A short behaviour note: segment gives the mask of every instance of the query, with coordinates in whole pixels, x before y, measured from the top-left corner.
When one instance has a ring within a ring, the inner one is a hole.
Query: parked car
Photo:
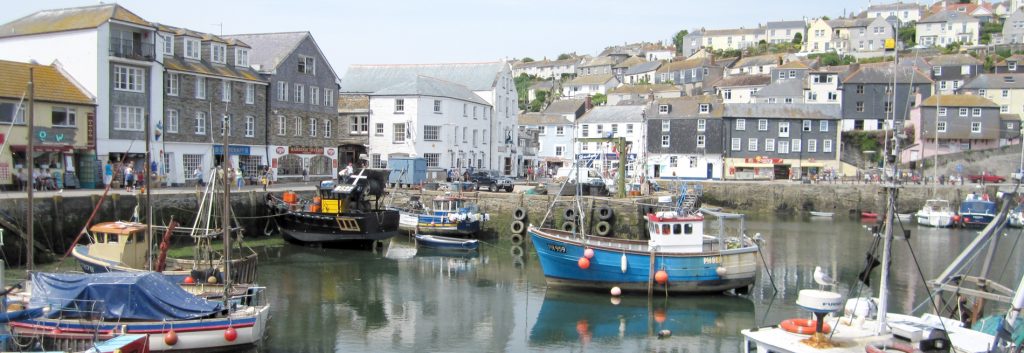
[[[495,172],[489,171],[478,171],[470,174],[470,180],[475,183],[478,189],[485,188],[490,191],[495,192],[499,190],[503,190],[508,192],[512,192],[514,187],[511,179],[507,177],[499,175]]]
[[[983,182],[988,183],[1002,183],[1006,181],[1005,177],[998,176],[992,174],[984,173],[977,175],[969,175],[968,180],[975,183]]]

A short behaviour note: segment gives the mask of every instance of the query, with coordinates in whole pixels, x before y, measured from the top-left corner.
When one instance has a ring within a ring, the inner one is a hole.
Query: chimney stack
[[[587,95],[585,98],[584,105],[585,111],[588,111],[592,109],[593,107],[592,99],[590,95]]]

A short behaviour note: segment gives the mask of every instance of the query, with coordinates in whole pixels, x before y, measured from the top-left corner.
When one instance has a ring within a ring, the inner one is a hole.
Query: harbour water
[[[741,345],[740,329],[777,323],[787,318],[807,315],[794,304],[799,289],[816,288],[812,274],[815,266],[821,266],[840,281],[839,290],[847,298],[855,291],[877,295],[877,289],[858,287],[857,277],[873,239],[864,222],[840,217],[832,219],[748,219],[748,234],[760,233],[768,241],[763,254],[773,276],[777,294],[764,270],[750,296],[684,296],[624,297],[615,302],[607,293],[586,293],[548,289],[529,240],[520,240],[507,233],[508,219],[491,220],[489,226],[501,232],[481,235],[483,243],[478,253],[442,253],[415,248],[414,240],[403,235],[376,251],[324,249],[287,245],[261,249],[260,281],[267,286],[273,309],[269,338],[258,351],[275,352],[548,352],[552,351],[623,352],[648,351],[671,352],[740,352]],[[935,278],[974,237],[975,230],[937,229],[905,224],[912,234],[909,242],[899,240],[894,243],[891,312],[920,314],[928,310],[926,286],[921,280]],[[990,278],[1015,288],[1024,267],[1020,229],[1008,229],[1002,238]],[[660,339],[656,333],[666,328],[672,336]],[[876,269],[872,284],[877,286],[880,269]]]

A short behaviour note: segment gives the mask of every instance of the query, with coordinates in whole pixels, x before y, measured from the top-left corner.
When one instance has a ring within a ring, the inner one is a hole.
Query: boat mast
[[[27,236],[27,247],[26,268],[29,273],[34,270],[34,217],[33,213],[34,205],[34,187],[35,177],[34,173],[35,169],[34,162],[34,138],[33,134],[34,122],[34,68],[30,67],[28,87],[29,92],[28,109],[27,150],[26,154],[28,171],[28,175],[27,202],[26,226]]]
[[[231,289],[231,279],[230,270],[231,262],[230,249],[231,233],[230,210],[230,196],[231,182],[227,167],[230,163],[229,142],[229,116],[225,113],[222,119],[222,135],[223,139],[222,148],[223,155],[221,166],[224,186],[221,219],[221,225],[223,232],[223,237],[224,257],[222,261],[224,265],[224,303],[226,309],[228,307]]]
[[[887,194],[885,216],[883,227],[883,248],[882,267],[879,290],[878,326],[876,331],[880,334],[889,333],[887,321],[888,303],[888,282],[891,257],[891,245],[893,237],[894,214],[896,210],[896,201],[898,170],[898,163],[896,163],[896,157],[899,150],[898,146],[899,140],[896,123],[896,96],[898,77],[898,51],[894,37],[892,72],[892,99],[890,105],[890,126],[892,130],[891,147],[887,140],[884,144],[882,177],[885,181],[885,168],[888,164],[892,164],[892,177],[888,182],[883,184]],[[899,10],[899,5],[897,5],[897,13]]]
[[[932,197],[934,198],[937,192],[938,180],[938,165],[939,143],[938,122],[939,118],[940,102],[941,94],[938,93],[938,87],[937,83],[933,83],[934,89],[937,93],[935,96],[936,100],[935,125],[934,123],[935,134],[934,145],[935,145],[933,159],[933,171],[934,173],[933,178]]]

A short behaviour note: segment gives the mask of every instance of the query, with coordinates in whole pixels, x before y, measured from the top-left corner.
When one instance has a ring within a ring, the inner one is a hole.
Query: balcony
[[[116,38],[111,38],[110,41],[109,55],[122,58],[145,61],[153,61],[155,57],[155,49],[153,44],[141,42],[137,40]]]

